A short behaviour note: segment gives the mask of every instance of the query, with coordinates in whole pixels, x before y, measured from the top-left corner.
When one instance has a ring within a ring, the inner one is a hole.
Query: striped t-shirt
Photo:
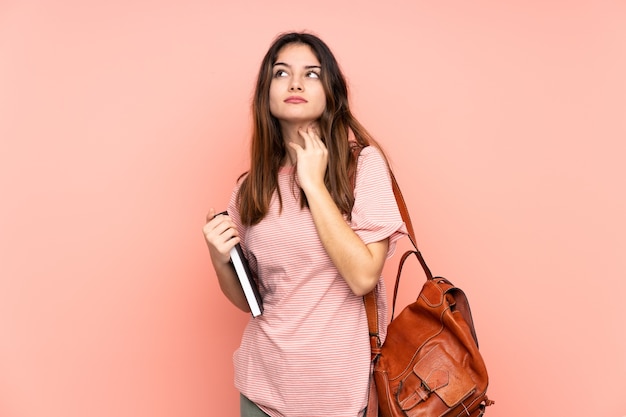
[[[358,417],[367,404],[370,363],[370,349],[366,316],[362,297],[353,294],[323,248],[309,210],[300,208],[300,191],[293,179],[293,168],[282,168],[277,176],[282,199],[282,212],[276,194],[272,200],[268,214],[258,225],[242,227],[235,201],[238,187],[233,191],[228,211],[238,228],[244,251],[254,272],[258,276],[264,308],[264,315],[250,320],[244,332],[240,347],[234,354],[235,386],[246,396],[272,417]],[[396,243],[406,232],[394,198],[387,166],[380,152],[374,146],[362,149],[357,165],[354,206],[349,224],[366,245],[389,238],[388,256],[392,255]],[[378,283],[380,328],[385,333],[387,307],[383,279]]]

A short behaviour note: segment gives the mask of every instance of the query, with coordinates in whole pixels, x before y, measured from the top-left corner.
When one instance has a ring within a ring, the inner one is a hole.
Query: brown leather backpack
[[[407,208],[395,178],[391,174],[394,191],[399,208],[408,230],[410,239],[415,249],[405,252],[400,261],[394,291],[392,317],[384,344],[380,345],[375,293],[370,293],[364,297],[367,312],[372,348],[373,374],[367,415],[386,417],[477,417],[484,415],[485,407],[494,403],[487,398],[488,376],[486,367],[478,347],[478,342],[468,301],[465,293],[443,277],[433,277],[415,242],[415,237]],[[394,319],[395,307],[401,273],[405,262],[411,255],[415,255],[422,266],[427,279],[416,301],[409,305]]]

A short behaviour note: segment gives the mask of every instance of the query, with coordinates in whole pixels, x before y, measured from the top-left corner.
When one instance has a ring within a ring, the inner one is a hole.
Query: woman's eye
[[[314,71],[311,71],[307,73],[307,76],[311,78],[315,78],[319,79],[320,78],[320,74]]]
[[[283,77],[287,75],[286,71],[280,69],[275,72],[274,77],[279,78],[279,77]]]

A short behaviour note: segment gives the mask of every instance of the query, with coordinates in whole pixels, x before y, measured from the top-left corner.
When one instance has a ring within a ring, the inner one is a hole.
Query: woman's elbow
[[[352,292],[357,296],[363,296],[374,290],[381,276],[377,275],[379,276],[374,276],[360,277],[360,279],[357,279],[348,284]]]
[[[364,296],[373,290],[380,280],[385,261],[388,248],[388,240],[386,239],[381,241],[372,243],[367,245],[367,257],[364,257],[360,262],[354,263],[348,268],[350,277],[346,280],[353,293],[358,296]]]

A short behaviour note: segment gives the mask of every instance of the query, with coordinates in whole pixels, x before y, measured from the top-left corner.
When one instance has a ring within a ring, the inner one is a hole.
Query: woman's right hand
[[[226,264],[230,261],[230,250],[240,241],[236,226],[227,214],[218,213],[217,216],[214,208],[211,208],[206,218],[207,222],[203,228],[204,235],[214,267],[218,268],[220,266]]]
[[[226,214],[219,213],[215,215],[215,211],[212,207],[207,215],[207,221],[203,228],[204,235],[210,254],[213,265],[222,291],[225,295],[236,307],[245,312],[249,312],[250,310],[241,286],[238,280],[234,269],[230,263],[230,251],[240,240],[236,226],[230,217]]]

